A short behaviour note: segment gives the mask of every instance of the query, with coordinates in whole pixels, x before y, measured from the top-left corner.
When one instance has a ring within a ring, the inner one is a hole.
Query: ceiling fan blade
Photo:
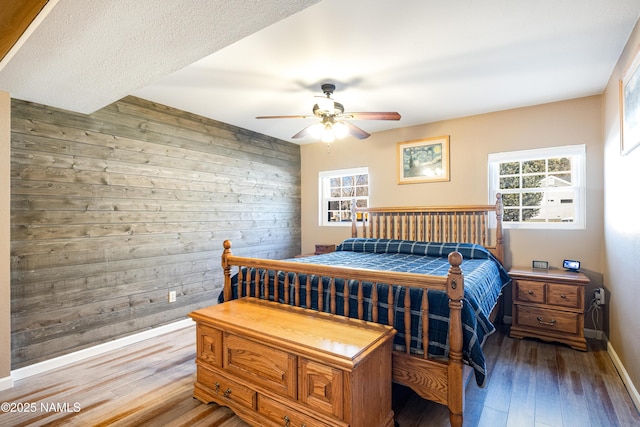
[[[295,139],[304,137],[310,135],[310,128],[316,124],[317,123],[312,123],[304,128],[300,131],[291,137]]]
[[[301,119],[309,118],[313,118],[316,116],[310,115],[281,115],[277,116],[258,116],[254,118],[259,119],[279,119],[298,118],[303,118]]]
[[[369,138],[370,134],[362,129],[346,121],[341,122],[346,125],[349,130],[349,134],[357,138],[358,139],[364,139]]]
[[[341,117],[349,118],[355,120],[399,120],[401,117],[399,113],[395,112],[349,112],[341,115]]]

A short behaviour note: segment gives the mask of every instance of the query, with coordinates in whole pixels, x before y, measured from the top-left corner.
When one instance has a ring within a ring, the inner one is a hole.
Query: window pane
[[[503,194],[502,196],[503,206],[520,206],[520,194],[516,193],[511,193],[513,194]]]
[[[548,168],[549,172],[556,172],[571,171],[571,159],[566,157],[560,158],[552,158],[548,159]]]
[[[500,175],[504,175],[519,174],[520,172],[520,162],[506,162],[504,163],[500,163],[499,168],[499,173]]]
[[[368,185],[368,175],[357,175],[356,180],[356,185]]]
[[[340,188],[332,188],[330,192],[330,197],[340,197],[341,193]]]
[[[536,219],[536,217],[540,211],[540,209],[533,209],[523,208],[522,211],[522,221],[532,221],[532,222],[536,221],[540,221],[540,218]]]
[[[518,209],[504,209],[503,216],[503,221],[512,222],[518,222],[519,220],[519,216],[520,210]]]
[[[550,174],[549,177],[554,179],[550,179],[548,186],[552,187],[567,186],[571,185],[572,183],[571,174],[565,173],[562,173],[558,174]]]
[[[330,187],[334,188],[335,187],[340,187],[341,185],[341,178],[339,177],[335,177],[330,179]]]
[[[530,173],[545,172],[546,170],[546,163],[544,159],[539,159],[541,160],[532,160],[524,161],[523,164],[522,169],[523,167],[523,173]]]
[[[367,196],[368,196],[368,187],[356,187],[356,196],[360,197]]]
[[[354,195],[354,189],[353,187],[349,187],[347,188],[343,188],[342,191],[342,197],[353,197]]]
[[[538,192],[529,192],[525,193],[522,193],[522,206],[540,206],[541,202],[543,199],[544,193]]]
[[[523,176],[523,188],[539,188],[543,186],[543,183],[544,175],[526,175],[528,176]]]
[[[354,184],[354,177],[352,176],[344,176],[342,179],[342,184],[344,187],[353,186]]]
[[[520,181],[519,177],[501,177],[500,180],[500,189],[513,189],[520,188]]]

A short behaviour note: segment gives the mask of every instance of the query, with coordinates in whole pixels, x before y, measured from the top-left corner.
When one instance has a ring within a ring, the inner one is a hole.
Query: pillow
[[[484,247],[480,245],[469,243],[433,242],[425,242],[405,240],[389,239],[359,238],[350,238],[345,240],[337,246],[336,251],[366,252],[373,253],[398,253],[438,257],[447,257],[452,251],[457,251],[466,259],[493,259],[492,254]]]

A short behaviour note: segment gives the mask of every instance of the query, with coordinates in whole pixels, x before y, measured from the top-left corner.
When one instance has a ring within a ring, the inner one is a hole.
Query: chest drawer
[[[524,306],[516,306],[516,323],[521,326],[534,328],[538,330],[542,330],[553,331],[572,334],[578,334],[580,326],[580,315],[576,313],[552,310],[534,307]]]
[[[258,412],[263,416],[283,426],[296,427],[326,427],[327,424],[288,406],[283,403],[262,395],[260,394],[258,402]],[[343,425],[347,427],[347,424],[336,421],[335,420],[336,425]]]
[[[581,308],[582,301],[580,299],[581,295],[579,291],[581,289],[575,286],[549,283],[551,284],[547,284],[547,303],[550,305],[572,308]]]
[[[197,378],[200,383],[207,384],[211,392],[218,396],[222,396],[225,401],[237,403],[249,408],[255,409],[257,405],[257,393],[253,390],[230,379],[216,371],[211,370],[198,364],[197,369]]]
[[[524,302],[545,303],[545,282],[540,282],[524,280],[516,280],[516,300]]]
[[[225,335],[226,351],[224,358],[224,369],[230,373],[277,393],[296,398],[297,390],[297,357],[289,353],[258,342],[231,334]]]

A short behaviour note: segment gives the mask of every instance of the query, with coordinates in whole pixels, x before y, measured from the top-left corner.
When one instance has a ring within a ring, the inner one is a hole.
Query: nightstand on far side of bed
[[[509,274],[513,281],[513,321],[510,332],[511,337],[517,338],[532,337],[548,341],[554,341],[564,343],[575,349],[585,351],[587,350],[584,330],[585,287],[589,282],[588,277],[582,273],[556,269],[543,270],[524,267],[515,267],[510,270]]]

